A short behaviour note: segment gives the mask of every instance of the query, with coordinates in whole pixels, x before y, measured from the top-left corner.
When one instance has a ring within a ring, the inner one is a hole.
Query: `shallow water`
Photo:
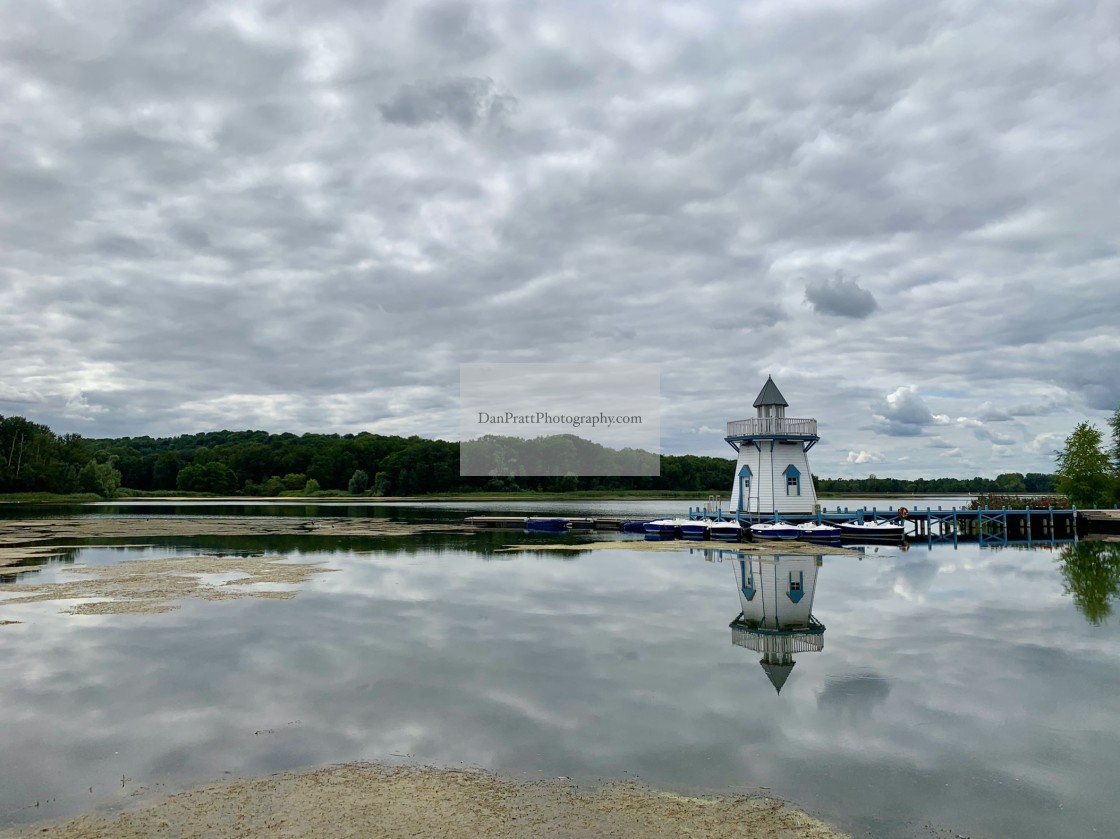
[[[312,579],[292,601],[187,602],[170,614],[79,617],[57,614],[64,604],[50,602],[0,607],[0,617],[25,623],[0,629],[0,825],[65,815],[159,783],[175,784],[361,759],[479,766],[532,777],[629,778],[685,790],[772,790],[849,829],[881,837],[926,836],[932,824],[972,837],[1112,836],[1120,814],[1114,787],[1120,764],[1120,653],[1116,617],[1101,616],[1100,576],[1120,560],[1045,550],[992,550],[973,545],[870,549],[864,557],[821,555],[811,612],[825,627],[823,651],[799,653],[779,696],[753,651],[732,644],[730,622],[740,614],[740,565],[734,554],[619,552],[494,554],[502,542],[525,542],[524,534],[484,533],[316,544],[303,537],[279,539],[175,539],[148,548],[81,548],[72,559],[97,564],[207,550],[281,552],[341,569]],[[59,574],[54,564],[0,587],[0,595]]]

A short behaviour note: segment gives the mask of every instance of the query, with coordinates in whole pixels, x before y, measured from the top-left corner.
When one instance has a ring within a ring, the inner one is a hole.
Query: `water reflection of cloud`
[[[765,784],[814,806],[839,812],[923,813],[953,825],[963,811],[973,823],[1017,807],[1052,833],[1069,827],[1038,808],[1042,799],[1071,807],[1103,799],[1118,742],[1113,730],[1120,680],[1115,631],[1093,632],[1065,601],[1052,557],[1024,554],[1022,567],[1050,585],[1011,574],[994,589],[981,552],[938,551],[857,562],[851,557],[827,557],[821,570],[813,611],[829,628],[824,652],[802,657],[780,697],[758,669],[758,657],[729,643],[727,624],[739,607],[725,569],[678,555],[598,554],[567,562],[529,556],[491,564],[464,552],[328,556],[342,572],[313,580],[288,602],[184,603],[180,611],[164,615],[81,618],[45,613],[0,655],[0,697],[11,732],[0,745],[0,814],[25,801],[104,789],[125,775],[143,782],[164,773],[193,778],[404,755],[426,762],[600,778],[635,772],[654,783],[747,788]],[[906,600],[886,582],[915,578],[927,600]],[[947,560],[981,570],[929,575]],[[985,780],[961,790],[962,766]],[[1032,781],[1015,786],[1009,768]],[[928,800],[932,787],[950,791]]]
[[[894,576],[893,591],[908,600],[919,600],[930,589],[939,571],[939,564],[931,559],[916,557],[900,557],[894,561],[891,570]]]
[[[891,691],[890,682],[884,677],[872,672],[826,678],[824,690],[817,695],[817,706],[820,710],[831,712],[851,720],[861,720],[870,717],[873,708],[885,702]]]

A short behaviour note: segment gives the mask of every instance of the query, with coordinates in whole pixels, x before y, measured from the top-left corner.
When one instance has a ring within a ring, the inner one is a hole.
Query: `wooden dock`
[[[1079,531],[1090,534],[1113,535],[1120,535],[1120,510],[1114,509],[1112,510],[1086,510],[1080,511],[1079,520]]]

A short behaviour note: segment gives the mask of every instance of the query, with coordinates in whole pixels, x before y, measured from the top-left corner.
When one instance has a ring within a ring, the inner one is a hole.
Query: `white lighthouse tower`
[[[738,453],[730,502],[732,510],[741,517],[779,517],[782,513],[801,514],[813,513],[817,500],[807,457],[808,450],[818,441],[816,419],[786,418],[787,401],[769,376],[753,405],[758,410],[755,418],[727,422],[726,440]]]
[[[741,610],[740,615],[730,623],[733,644],[750,649],[761,654],[760,664],[779,694],[795,664],[793,653],[818,652],[823,649],[825,627],[811,615],[818,570],[823,563],[823,556],[775,555],[771,557],[752,557],[734,563]]]

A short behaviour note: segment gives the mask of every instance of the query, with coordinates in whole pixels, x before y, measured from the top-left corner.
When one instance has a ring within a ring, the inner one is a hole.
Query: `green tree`
[[[1100,625],[1111,615],[1113,602],[1120,593],[1120,544],[1097,541],[1081,541],[1064,547],[1057,560],[1060,565],[1066,593],[1071,595],[1077,608],[1092,625]]]
[[[306,475],[302,473],[287,473],[280,479],[282,484],[283,490],[288,491],[297,491],[305,488],[308,479]]]
[[[1116,410],[1108,421],[1112,431],[1112,446],[1111,453],[1114,472],[1120,477],[1120,405]]]
[[[201,464],[197,463],[189,465],[180,470],[177,477],[177,488],[182,491],[203,492],[226,495],[231,494],[237,489],[238,483],[236,474],[224,464],[214,460]]]
[[[104,498],[114,498],[120,486],[121,478],[121,473],[114,467],[112,458],[109,462],[101,464],[91,458],[78,474],[78,484],[83,491],[97,494]]]
[[[374,494],[378,496],[385,496],[389,495],[391,488],[391,479],[389,475],[383,472],[379,472],[375,474],[374,483]]]
[[[1111,494],[1112,484],[1109,467],[1109,459],[1102,447],[1102,432],[1093,425],[1083,422],[1066,438],[1064,448],[1057,454],[1058,491],[1066,495],[1075,506],[1082,508],[1092,508],[1104,505]]]
[[[304,493],[307,495],[313,495],[318,493],[321,488],[319,482],[313,478],[309,478],[304,487]]]
[[[998,491],[1008,493],[1024,492],[1027,488],[1025,476],[1019,473],[1005,473],[997,476],[995,480]]]
[[[173,490],[178,488],[177,479],[180,470],[184,464],[184,460],[177,452],[165,451],[157,454],[153,466],[152,488],[159,490]]]
[[[369,486],[369,474],[363,470],[357,469],[348,481],[348,492],[352,495],[361,495],[365,493]]]

